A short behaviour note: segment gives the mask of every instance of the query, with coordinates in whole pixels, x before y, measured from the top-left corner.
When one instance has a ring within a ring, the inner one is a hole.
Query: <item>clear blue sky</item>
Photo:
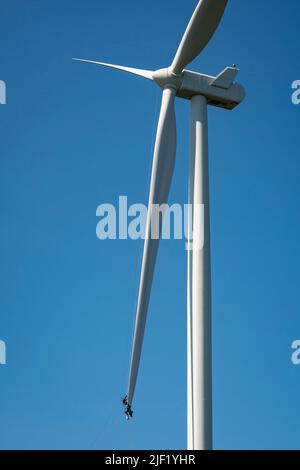
[[[0,366],[0,448],[137,449],[186,448],[186,254],[183,241],[163,241],[159,256],[132,422],[126,423],[119,400],[126,390],[142,243],[131,241],[100,241],[95,236],[97,206],[104,202],[116,203],[119,195],[128,195],[130,203],[147,201],[155,122],[159,111],[160,91],[151,82],[70,60],[74,56],[154,69],[169,65],[197,1],[45,0],[1,0],[0,79],[7,82],[7,106],[0,106],[0,262],[0,339],[7,341],[7,366]],[[291,341],[300,338],[299,249],[299,137],[300,107],[291,105],[291,82],[299,78],[299,26],[300,4],[298,0],[230,0],[224,19],[212,42],[192,66],[193,70],[216,74],[225,66],[235,63],[241,68],[239,79],[247,88],[247,101],[233,112],[210,109],[210,152],[213,294],[214,384],[214,448],[300,448],[299,420],[300,367],[291,365]],[[178,141],[177,163],[170,202],[187,202],[188,124],[189,103],[177,100]]]

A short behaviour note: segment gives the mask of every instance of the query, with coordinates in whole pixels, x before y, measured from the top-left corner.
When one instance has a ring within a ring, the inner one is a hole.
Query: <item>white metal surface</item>
[[[215,82],[221,74],[217,77],[194,72],[188,70],[184,70],[180,87],[178,88],[176,96],[190,100],[194,95],[203,95],[207,97],[208,103],[210,105],[227,109],[232,109],[242,102],[245,97],[245,91],[242,85],[233,82],[229,88],[225,88],[215,85]]]
[[[180,74],[185,67],[197,57],[207,44],[213,35],[222,18],[228,0],[200,0],[193,14],[184,34],[174,59],[170,68],[174,74]]]
[[[211,277],[210,252],[209,195],[208,152],[207,103],[205,96],[194,96],[191,101],[190,168],[190,185],[191,191],[190,196],[193,203],[193,249],[189,255],[188,265],[189,277],[188,293],[190,310],[188,319],[192,327],[189,331],[188,352],[189,385],[188,394],[189,399],[188,408],[188,424],[189,436],[188,445],[192,446],[191,450],[206,450],[212,448],[212,357],[211,334]],[[202,246],[202,233],[200,228],[203,223],[201,211],[194,209],[204,204],[204,242]]]
[[[161,226],[159,232],[153,225],[152,209],[154,204],[159,205],[163,204],[167,202],[168,196],[173,174],[176,154],[176,126],[174,105],[175,95],[175,91],[172,87],[164,89],[154,151],[150,188],[147,221],[141,272],[136,315],[129,379],[129,383],[127,397],[128,404],[131,405],[135,388],[142,347],[145,327],[153,277],[158,248]],[[157,232],[157,238],[152,235]]]
[[[235,66],[231,66],[233,67],[227,67],[222,71],[218,74],[218,76],[210,83],[214,86],[216,86],[222,88],[229,89],[233,83],[239,71],[239,69]]]
[[[190,121],[190,147],[189,170],[188,193],[189,212],[188,215],[188,242],[189,244],[187,254],[187,450],[194,450],[194,423],[193,418],[194,414],[193,407],[193,387],[192,370],[193,340],[192,331],[193,333],[192,312],[192,290],[193,268],[193,253],[190,244],[192,243],[193,223],[193,213],[194,183],[195,144],[194,128],[192,125],[192,116]]]
[[[147,70],[124,66],[111,64],[97,61],[84,59],[76,58],[72,59],[76,61],[89,63],[97,65],[122,71],[136,75],[140,76],[147,79],[151,80],[153,79],[152,75],[154,75],[152,71]]]

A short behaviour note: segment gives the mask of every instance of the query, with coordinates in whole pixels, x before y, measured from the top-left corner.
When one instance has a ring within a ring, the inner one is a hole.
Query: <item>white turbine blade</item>
[[[154,151],[150,189],[147,223],[141,271],[136,316],[130,370],[128,393],[127,396],[128,404],[131,406],[133,398],[137,377],[142,347],[147,314],[154,271],[159,243],[159,239],[161,231],[161,223],[157,238],[151,237],[151,228],[155,223],[155,218],[151,209],[154,205],[160,205],[167,202],[170,187],[174,168],[176,153],[176,125],[174,103],[176,90],[166,87],[163,91],[163,95]]]
[[[180,44],[170,69],[175,74],[180,74],[186,66],[196,58],[208,43],[215,31],[222,18],[228,0],[200,0],[188,25]]]
[[[127,72],[132,74],[137,75],[150,80],[153,80],[153,72],[148,70],[139,69],[135,68],[122,66],[111,64],[96,61],[83,59],[75,58],[73,58],[73,60],[100,65],[106,67],[115,69]]]

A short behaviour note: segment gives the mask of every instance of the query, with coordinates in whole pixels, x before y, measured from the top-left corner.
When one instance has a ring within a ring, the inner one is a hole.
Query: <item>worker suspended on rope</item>
[[[126,408],[125,414],[126,416],[126,420],[128,420],[133,417],[133,413],[130,405],[128,404]]]
[[[122,403],[125,408],[125,412],[126,420],[128,420],[133,417],[133,413],[131,407],[131,406],[128,402],[128,397],[127,395],[122,399]]]

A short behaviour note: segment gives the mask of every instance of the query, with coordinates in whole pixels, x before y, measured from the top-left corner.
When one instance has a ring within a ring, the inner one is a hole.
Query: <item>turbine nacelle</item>
[[[209,105],[220,107],[226,109],[232,109],[242,102],[245,97],[245,90],[243,86],[234,82],[234,80],[240,70],[235,67],[227,67],[216,77],[187,70],[185,70],[179,75],[173,73],[170,67],[155,71],[152,75],[153,80],[162,88],[172,88],[176,90],[176,96],[185,99],[189,100],[196,95],[202,95],[206,97]]]
[[[244,87],[233,81],[239,71],[239,69],[232,67],[227,67],[216,77],[187,70],[184,70],[181,86],[177,91],[176,95],[181,98],[191,100],[193,96],[200,95],[205,96],[209,105],[230,110],[234,108],[242,102],[246,95]]]

